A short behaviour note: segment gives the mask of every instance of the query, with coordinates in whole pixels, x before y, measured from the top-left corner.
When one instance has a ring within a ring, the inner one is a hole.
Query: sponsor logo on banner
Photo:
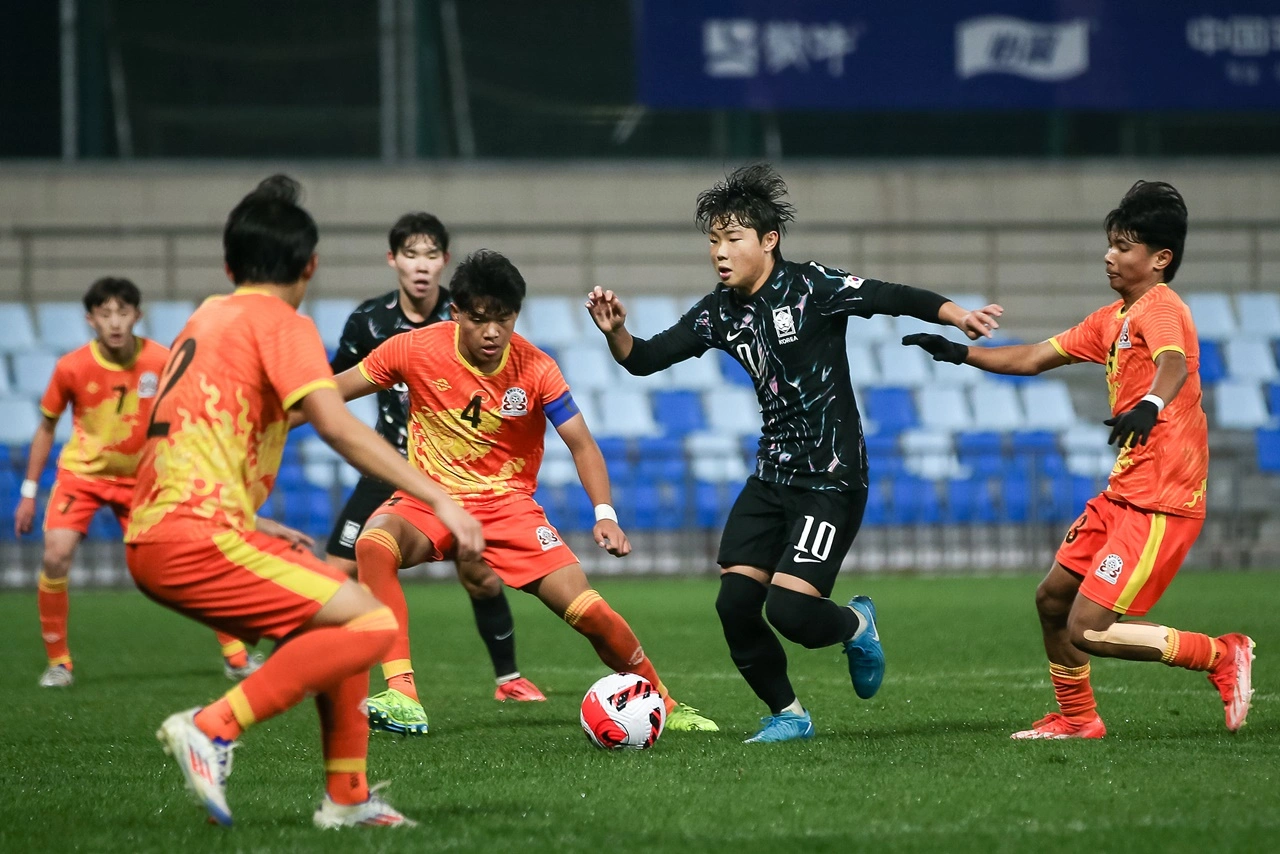
[[[1068,80],[1084,74],[1089,69],[1089,22],[1084,19],[1055,23],[1042,24],[1006,16],[983,16],[958,22],[956,32],[956,73],[963,79],[990,73],[1003,73],[1043,82]]]

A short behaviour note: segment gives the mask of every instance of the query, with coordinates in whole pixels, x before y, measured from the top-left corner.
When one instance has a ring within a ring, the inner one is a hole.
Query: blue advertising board
[[[636,21],[638,101],[657,108],[949,110],[956,109],[1252,110],[1280,108],[1280,0],[970,0],[876,3],[830,0],[640,0]]]

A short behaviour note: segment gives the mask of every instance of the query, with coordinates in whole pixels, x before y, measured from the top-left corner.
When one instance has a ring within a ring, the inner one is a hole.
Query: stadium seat
[[[44,346],[59,353],[65,353],[83,346],[95,335],[85,319],[85,309],[81,302],[40,302],[35,308],[36,322],[39,339]]]
[[[20,303],[0,302],[0,329],[3,333],[0,337],[0,353],[19,353],[28,351],[37,346],[37,340],[30,313],[26,305]],[[81,321],[83,325],[83,315],[81,315]]]
[[[741,491],[742,484],[729,482],[710,482],[700,481],[695,484],[694,493],[694,519],[697,526],[704,529],[717,529],[722,527],[734,502]]]
[[[1016,389],[1010,384],[984,381],[970,387],[969,393],[972,403],[973,425],[977,430],[992,431],[1010,431],[1025,428],[1026,420]]]
[[[171,345],[177,337],[195,309],[194,303],[186,301],[158,301],[144,305],[145,318],[149,332],[149,337],[167,346]]]
[[[30,399],[18,398],[0,398],[0,444],[11,446],[25,445],[32,440],[40,420],[36,405]]]
[[[850,316],[847,323],[847,341],[865,344],[871,344],[892,342],[900,347],[900,338],[895,338],[892,318],[886,315],[876,315],[870,318],[865,318]]]
[[[1255,435],[1256,442],[1257,462],[1259,470],[1270,473],[1280,473],[1280,429],[1259,429]]]
[[[903,347],[898,341],[883,343],[876,346],[876,356],[881,369],[882,381],[888,385],[914,388],[926,385],[932,381],[931,357],[918,347]]]
[[[0,397],[6,397],[12,395],[12,388],[8,366],[8,358],[4,355],[0,353]]]
[[[1056,435],[1048,431],[1017,431],[1010,436],[1013,469],[1033,477],[1066,473],[1066,469],[1064,460],[1059,449]]]
[[[1217,342],[1201,338],[1199,342],[1200,348],[1200,357],[1199,372],[1202,385],[1211,385],[1219,382],[1226,377],[1226,372],[1221,345]]]
[[[310,307],[310,314],[327,349],[331,350],[337,347],[347,320],[358,304],[357,300],[330,298],[312,300]]]
[[[738,444],[732,437],[720,433],[704,432],[691,434],[686,437],[684,446],[693,476],[697,481],[715,483],[746,481],[748,471]]]
[[[933,383],[939,385],[972,386],[984,382],[989,375],[969,365],[958,365],[947,362],[932,362],[932,368],[934,376]]]
[[[1060,430],[1070,427],[1077,420],[1066,383],[1060,380],[1037,380],[1020,387],[1027,426],[1033,429]]]
[[[726,385],[703,393],[704,411],[708,428],[712,431],[733,436],[759,436],[762,426],[762,420],[758,400],[753,392],[744,388]]]
[[[704,354],[700,357],[684,360],[667,369],[670,379],[671,388],[698,390],[710,390],[724,386],[718,358],[710,354]]]
[[[956,386],[929,385],[920,389],[917,395],[921,423],[926,429],[948,432],[952,432],[972,429],[974,425],[973,419],[963,388]]]
[[[371,394],[347,402],[346,406],[356,418],[366,425],[376,426],[379,416],[376,394]]]
[[[989,477],[997,474],[1003,470],[1006,458],[1003,448],[1003,438],[1001,434],[993,431],[962,432],[955,436],[955,446],[959,463],[972,471],[974,476]]]
[[[647,394],[641,391],[615,389],[608,392],[602,392],[597,398],[600,410],[601,421],[594,431],[600,435],[626,437],[656,436],[661,432],[653,417]]]
[[[891,483],[892,499],[889,506],[889,519],[891,523],[906,525],[919,524],[935,524],[940,522],[942,518],[941,505],[933,482],[909,475],[894,476]]]
[[[1199,337],[1217,341],[1225,341],[1231,338],[1237,333],[1238,329],[1228,296],[1223,292],[1187,294],[1184,299],[1191,311],[1194,323]]]
[[[849,340],[846,346],[846,351],[850,370],[851,384],[858,388],[883,384],[880,373],[873,358],[872,349],[869,345]]]
[[[14,390],[18,395],[25,395],[38,399],[42,396],[54,371],[58,357],[50,351],[34,349],[27,352],[13,354],[11,358],[15,383]]]
[[[705,430],[707,425],[703,413],[701,399],[696,392],[684,390],[654,392],[651,397],[655,418],[662,429],[664,435],[680,437],[692,432]]]
[[[912,475],[931,480],[937,480],[962,476],[964,473],[953,449],[950,433],[928,429],[904,431],[901,437],[905,470]]]
[[[620,372],[601,336],[601,341],[571,343],[561,348],[559,365],[566,380],[575,393],[617,388],[621,385]]]
[[[905,472],[904,456],[900,448],[898,433],[878,433],[864,437],[869,469],[876,476],[885,475],[892,476]]]
[[[563,296],[535,296],[525,299],[517,324],[517,332],[540,346],[562,347],[580,342],[590,331],[593,338],[599,338],[603,343],[603,337],[593,330],[586,329],[582,321],[586,319],[586,312],[574,298]]]
[[[943,521],[954,524],[992,524],[998,519],[997,509],[991,497],[990,481],[988,477],[975,474],[969,477],[958,478],[947,481],[946,490],[947,498],[942,517]]]
[[[754,384],[751,377],[743,367],[730,355],[726,351],[716,350],[716,356],[720,363],[721,376],[729,383],[750,389],[754,389]]]
[[[875,422],[880,433],[896,434],[919,425],[912,394],[909,389],[898,387],[880,387],[867,389],[864,394],[868,416]]]
[[[862,523],[863,527],[877,527],[886,525],[888,521],[887,503],[885,498],[883,482],[874,478],[869,485],[868,496]]]
[[[1277,370],[1275,357],[1268,341],[1262,338],[1250,338],[1238,337],[1227,341],[1224,347],[1224,352],[1228,375],[1235,380],[1271,381],[1276,379],[1280,374]]]
[[[1219,428],[1252,430],[1261,427],[1268,426],[1270,419],[1261,389],[1256,382],[1229,380],[1218,384],[1215,390],[1215,405],[1214,422]]]
[[[675,297],[666,295],[639,295],[625,299],[624,304],[627,309],[627,327],[633,336],[648,339],[674,325],[681,317],[681,309]],[[588,327],[594,325],[587,316],[583,325]],[[595,330],[588,328],[586,332],[595,334]],[[580,311],[585,315],[585,309]]]
[[[1274,382],[1267,385],[1267,399],[1270,412],[1273,417],[1280,417],[1280,382]]]
[[[1240,329],[1244,335],[1273,339],[1280,338],[1280,293],[1268,292],[1238,293],[1235,297]]]
[[[1103,425],[1078,424],[1060,433],[1061,445],[1066,455],[1066,468],[1069,473],[1090,478],[1107,477],[1114,466],[1116,455],[1116,449],[1106,443],[1111,430]]]

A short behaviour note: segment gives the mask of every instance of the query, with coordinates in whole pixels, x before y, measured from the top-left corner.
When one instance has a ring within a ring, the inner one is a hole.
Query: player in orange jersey
[[[610,504],[610,486],[604,460],[555,361],[513,331],[527,288],[521,275],[508,258],[484,249],[465,259],[451,279],[453,320],[394,336],[337,379],[340,392],[347,400],[404,382],[409,392],[408,450],[411,461],[482,521],[487,545],[483,558],[506,585],[530,593],[587,638],[610,669],[639,673],[659,687],[668,706],[667,729],[716,731],[716,725],[692,708],[671,699],[628,624],[588,584],[583,568],[533,498],[544,445],[546,423],[549,419],[571,450],[583,485],[595,508],[594,540],[611,554],[624,557],[632,549]],[[359,579],[395,612],[401,629],[382,666],[389,690],[369,700],[370,725],[393,732],[419,734],[425,730],[410,663],[406,601],[397,576],[399,568],[454,555],[455,541],[432,510],[415,497],[399,491],[375,511],[355,545]]]
[[[1090,315],[1077,326],[1040,344],[973,349],[932,335],[907,335],[902,343],[920,345],[940,361],[969,364],[994,373],[1028,375],[1081,361],[1105,364],[1113,429],[1109,440],[1120,447],[1107,490],[1090,501],[1068,531],[1049,573],[1037,588],[1036,603],[1059,710],[1012,736],[1016,739],[1102,738],[1106,731],[1089,682],[1089,655],[1162,663],[1205,672],[1223,700],[1227,730],[1234,732],[1244,725],[1251,698],[1252,639],[1238,632],[1215,637],[1128,618],[1145,615],[1169,585],[1204,524],[1208,458],[1207,425],[1201,402],[1198,341],[1190,310],[1166,283],[1172,281],[1182,259],[1188,213],[1181,195],[1167,183],[1138,181],[1106,219],[1106,275],[1120,299]]]
[[[54,444],[56,423],[69,404],[72,409],[72,435],[59,456],[57,478],[49,497],[44,524],[44,546],[37,601],[48,664],[38,683],[43,687],[68,687],[74,682],[73,665],[67,640],[69,569],[75,553],[96,512],[104,506],[111,508],[122,528],[126,527],[137,464],[145,437],[145,429],[168,350],[157,342],[133,335],[133,328],[142,315],[140,290],[129,279],[105,277],[93,282],[83,298],[87,321],[97,336],[92,342],[60,358],[40,405],[44,417],[32,441],[26,475],[14,521],[17,536],[32,531],[36,508],[37,482]],[[250,656],[239,639],[218,632],[225,673],[231,680],[245,677],[261,664],[259,655]]]
[[[245,729],[314,695],[320,717],[327,791],[314,820],[319,827],[404,825],[409,821],[370,790],[365,776],[368,730],[363,705],[371,665],[381,659],[396,637],[397,621],[366,589],[284,537],[279,527],[255,516],[273,487],[286,439],[288,411],[299,406],[323,438],[361,471],[396,486],[433,509],[467,558],[477,558],[484,545],[479,523],[347,411],[338,395],[315,324],[296,312],[316,267],[317,225],[298,203],[299,185],[283,175],[267,179],[232,210],[223,233],[226,270],[236,287],[232,295],[207,299],[179,334],[163,373],[148,429],[126,541],[128,566],[139,588],[160,604],[244,639],[272,638],[280,643],[263,666],[216,702],[169,716],[157,734],[214,821],[231,824],[225,789],[235,741]]]

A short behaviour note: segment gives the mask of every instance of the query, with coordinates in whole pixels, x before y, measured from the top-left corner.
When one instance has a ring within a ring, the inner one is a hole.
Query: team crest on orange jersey
[[[501,416],[522,416],[528,414],[528,397],[526,391],[519,387],[512,387],[505,391],[500,410]]]
[[[548,526],[539,526],[535,533],[543,551],[547,551],[563,544],[556,532]]]
[[[1116,345],[1116,349],[1129,349],[1133,346],[1130,334],[1130,329],[1129,318],[1126,317],[1121,328],[1119,336]]]
[[[158,377],[156,373],[152,372],[146,372],[139,377],[138,394],[139,398],[146,399],[154,397],[158,389]]]

